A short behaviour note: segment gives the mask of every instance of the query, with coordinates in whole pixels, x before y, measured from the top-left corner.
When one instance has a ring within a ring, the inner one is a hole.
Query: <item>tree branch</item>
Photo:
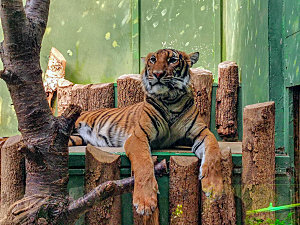
[[[1,0],[1,6],[0,10],[2,27],[3,27],[4,41],[7,43],[11,43],[18,44],[22,43],[22,35],[24,31],[23,31],[27,21],[23,5],[22,0]]]
[[[40,34],[43,35],[46,27],[47,25],[47,23],[49,11],[50,0],[27,0],[26,3],[25,10],[27,18],[40,26],[41,32]]]
[[[118,195],[132,191],[134,186],[134,177],[130,177],[120,180],[112,181],[108,181],[99,185],[89,193],[78,199],[71,202],[68,208],[68,215],[70,219],[73,218],[75,222],[79,217],[90,209],[96,203],[104,200],[110,197]],[[155,165],[155,175],[162,175],[167,169],[166,159]]]

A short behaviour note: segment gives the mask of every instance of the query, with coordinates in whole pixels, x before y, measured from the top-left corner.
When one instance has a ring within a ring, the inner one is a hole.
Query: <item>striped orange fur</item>
[[[172,49],[162,49],[153,53],[149,53],[145,59],[145,68],[141,74],[142,82],[146,96],[143,102],[125,108],[103,109],[91,112],[83,112],[76,123],[76,128],[79,135],[73,137],[70,142],[70,145],[76,143],[76,138],[80,142],[89,143],[96,146],[108,146],[113,147],[124,146],[127,155],[131,161],[132,170],[134,171],[135,180],[135,184],[133,196],[133,203],[136,207],[139,214],[151,214],[155,209],[157,205],[157,183],[154,174],[153,164],[150,151],[152,149],[166,148],[178,144],[186,144],[192,146],[192,151],[201,159],[200,174],[202,181],[202,188],[205,193],[215,199],[219,198],[222,194],[223,186],[221,174],[220,155],[220,151],[218,143],[199,115],[199,111],[194,104],[192,88],[190,82],[190,67],[198,61],[199,53],[186,54],[186,53]]]

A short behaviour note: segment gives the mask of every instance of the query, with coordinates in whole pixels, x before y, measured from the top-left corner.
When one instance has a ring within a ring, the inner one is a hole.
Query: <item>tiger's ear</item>
[[[146,63],[145,59],[147,58],[145,57],[141,57],[141,61],[144,65]]]
[[[199,52],[196,52],[189,54],[191,62],[191,66],[193,66],[196,62],[197,64],[197,62],[199,58]]]

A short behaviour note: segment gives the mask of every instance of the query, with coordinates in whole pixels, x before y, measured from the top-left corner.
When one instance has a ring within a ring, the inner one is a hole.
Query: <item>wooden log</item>
[[[169,202],[170,224],[190,224],[188,225],[198,224],[199,212],[199,183],[198,179],[199,169],[198,158],[194,157],[172,156],[170,159],[170,170],[169,193]]]
[[[86,163],[85,186],[85,192],[88,193],[100,184],[106,181],[120,179],[120,167],[121,159],[119,155],[116,155],[105,152],[98,148],[88,145],[86,149]],[[121,196],[114,196],[116,197],[111,197],[93,206],[93,207],[86,215],[86,222],[91,225],[94,224],[111,224],[109,225],[121,224]]]
[[[239,82],[238,67],[236,63],[230,61],[226,61],[219,64],[218,69],[219,76],[217,93],[216,94],[216,125],[217,131],[221,137],[225,140],[235,140],[237,137],[237,116],[238,90]]]
[[[117,80],[117,93],[118,106],[119,108],[124,107],[135,104],[144,100],[144,92],[142,88],[140,74],[127,74],[120,76]]]
[[[221,154],[222,158],[221,159],[222,173],[224,188],[224,193],[220,200],[212,201],[206,197],[204,193],[202,193],[202,224],[217,224],[236,225],[236,213],[234,195],[234,189],[232,185],[233,173],[232,174],[233,166],[231,148],[221,149]]]
[[[157,207],[151,216],[142,216],[138,214],[137,213],[135,208],[133,205],[133,217],[134,225],[159,225],[159,208]],[[157,162],[157,156],[152,156],[152,159],[155,165]]]
[[[47,95],[47,99],[50,107],[52,110],[53,113],[54,111],[53,105],[55,98],[53,97],[55,97],[57,90],[58,84],[58,80],[64,78],[65,74],[66,61],[64,57],[56,48],[52,47],[51,52],[50,50],[48,65],[47,70],[45,74],[44,85],[45,91]]]
[[[195,68],[196,69],[191,69],[191,81],[193,86],[195,103],[199,110],[201,116],[204,121],[207,125],[209,128],[210,124],[211,105],[212,95],[213,76],[211,71],[203,69]]]
[[[0,140],[0,177],[1,175],[1,151],[2,147],[8,138],[9,137],[1,137]],[[0,194],[1,192],[1,177],[0,179]],[[1,193],[0,195],[0,203],[1,201]],[[1,216],[1,212],[0,214]]]
[[[245,218],[246,212],[249,211],[268,207],[270,203],[275,203],[275,144],[274,140],[275,132],[275,106],[274,102],[266,102],[247,106],[244,108],[243,119],[243,132],[242,155],[242,163],[243,167],[242,171],[242,197],[244,217]],[[270,212],[268,213],[263,213],[249,216],[245,219],[250,223],[250,221],[253,217],[264,220],[268,218],[273,219],[275,218],[275,212]]]
[[[10,205],[18,200],[22,198],[25,192],[25,162],[24,157],[18,149],[24,144],[20,135],[14,136],[7,139],[2,147],[1,152],[1,209],[0,218],[7,214]]]
[[[89,87],[89,93],[88,106],[88,110],[91,111],[96,110],[102,108],[114,108],[114,84],[112,83],[104,83],[100,84],[94,84]]]
[[[91,84],[84,85],[80,84],[76,84],[72,87],[71,94],[71,104],[77,105],[81,107],[82,109],[82,111],[88,111],[89,101],[89,89],[91,85]]]
[[[59,116],[67,109],[71,102],[72,90],[72,88],[74,84],[66,80],[62,80],[60,83],[60,80],[58,84],[57,97],[57,106],[58,116]]]

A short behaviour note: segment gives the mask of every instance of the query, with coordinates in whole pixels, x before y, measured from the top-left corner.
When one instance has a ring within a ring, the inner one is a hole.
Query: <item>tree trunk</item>
[[[232,156],[230,148],[220,150],[221,154],[222,158],[221,157],[222,174],[224,186],[224,193],[222,197],[218,200],[213,202],[206,197],[204,193],[202,195],[202,224],[209,224],[232,225],[236,225],[236,213],[234,195],[234,190],[232,184],[232,180],[233,176],[232,171],[233,169]]]
[[[243,133],[242,156],[242,163],[243,167],[242,178],[242,196],[244,215],[249,211],[268,207],[270,203],[274,204],[275,200],[275,144],[274,140],[275,130],[275,106],[274,102],[268,102],[245,106],[244,108],[243,121]],[[269,213],[264,213],[250,216],[247,218],[249,224],[254,217],[264,220],[268,218],[273,219],[276,217],[274,212]]]
[[[201,69],[195,68],[197,69],[191,69],[191,81],[193,86],[194,92],[194,97],[196,105],[199,110],[201,116],[208,127],[210,126],[211,103],[212,97],[212,93],[213,77],[212,72],[208,70]]]
[[[85,192],[87,193],[94,189],[100,184],[106,181],[120,179],[120,167],[121,159],[119,155],[116,155],[102,151],[101,148],[97,148],[90,145],[88,145],[86,149],[86,163],[85,186]],[[94,224],[111,224],[109,225],[121,224],[121,196],[115,196],[107,199],[94,206],[86,215],[86,222],[91,225]]]
[[[128,74],[120,76],[117,80],[117,89],[118,97],[117,95],[118,103],[118,107],[120,108],[135,104],[143,101],[144,99],[144,95],[145,95],[141,85],[141,78],[139,74]]]
[[[219,74],[219,78],[218,87],[216,95],[216,125],[217,131],[221,137],[222,137],[226,140],[235,140],[237,136],[237,106],[238,98],[237,98],[239,82],[238,67],[236,63],[231,61],[227,61],[219,64],[218,69]]]
[[[199,216],[199,183],[198,178],[199,170],[198,159],[195,157],[171,156],[170,161],[170,175],[169,200],[170,204],[169,206],[170,220],[170,224],[182,224],[197,225]]]
[[[2,170],[1,177],[1,211],[0,218],[4,217],[7,213],[10,205],[16,201],[21,199],[24,195],[25,189],[24,180],[25,182],[25,162],[24,157],[19,149],[23,144],[22,138],[19,134],[18,136],[14,136],[7,139],[3,146],[1,150],[1,172]]]

